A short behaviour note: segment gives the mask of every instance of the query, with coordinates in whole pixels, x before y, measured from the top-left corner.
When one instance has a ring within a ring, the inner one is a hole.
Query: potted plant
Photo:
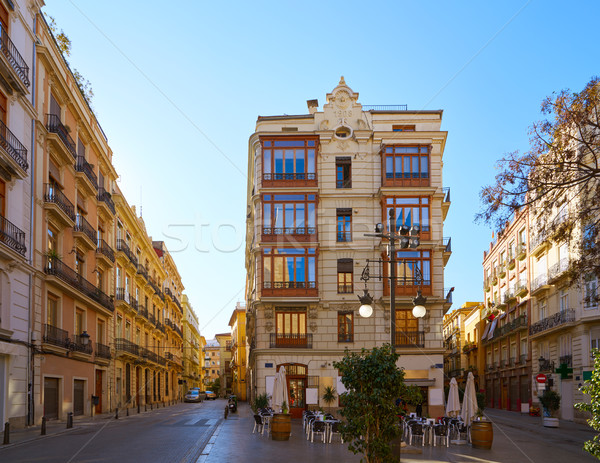
[[[484,391],[476,392],[477,408],[476,419],[471,425],[471,443],[474,448],[485,449],[491,449],[493,438],[493,431],[492,422],[486,419],[483,414],[486,404],[486,397]]]
[[[322,400],[330,407],[333,402],[334,402],[336,398],[336,394],[335,389],[331,386],[326,386],[323,393]]]
[[[542,395],[537,397],[539,400],[543,408],[543,425],[546,427],[559,427],[559,419],[555,416],[560,407],[561,396],[557,392],[550,389],[545,389]]]
[[[264,393],[256,396],[256,397],[252,403],[251,406],[252,409],[255,414],[257,413],[259,409],[266,408],[268,407],[269,403],[269,398],[268,394]]]

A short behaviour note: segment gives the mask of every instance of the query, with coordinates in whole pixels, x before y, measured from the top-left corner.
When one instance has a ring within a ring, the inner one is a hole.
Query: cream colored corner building
[[[372,232],[376,223],[385,223],[389,207],[394,207],[400,223],[422,227],[419,249],[399,251],[395,340],[400,366],[405,368],[407,382],[425,388],[427,400],[423,412],[438,417],[443,411],[443,358],[442,317],[450,306],[444,286],[444,267],[450,255],[450,241],[443,236],[443,223],[450,205],[449,192],[442,184],[442,160],[447,134],[441,130],[442,111],[411,111],[403,107],[361,106],[357,94],[342,79],[319,112],[317,100],[308,100],[309,114],[259,117],[249,143],[246,240],[248,372],[251,399],[258,394],[271,391],[276,370],[284,364],[288,373],[291,413],[299,417],[304,409],[327,406],[320,399],[326,386],[333,386],[338,395],[345,390],[333,362],[342,358],[345,349],[352,351],[383,345],[391,340],[388,280],[370,279],[366,286],[375,299],[373,317],[360,318],[358,296],[364,286],[359,277],[368,259],[386,258],[386,243],[378,238],[363,236]],[[418,289],[428,298],[426,318],[418,320],[412,316],[412,300]],[[388,273],[387,265],[371,264],[371,274]]]

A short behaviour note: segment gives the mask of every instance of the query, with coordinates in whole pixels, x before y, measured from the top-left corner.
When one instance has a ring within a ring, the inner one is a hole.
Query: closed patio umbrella
[[[272,408],[278,413],[282,407],[283,402],[287,402],[286,403],[289,409],[289,401],[285,367],[281,366],[275,377],[275,380],[273,386],[273,391],[271,400],[272,404]]]
[[[450,382],[449,392],[448,397],[446,408],[446,416],[452,417],[456,417],[461,411],[461,406],[459,396],[458,386],[456,378],[452,378]]]
[[[478,408],[473,373],[469,372],[467,379],[463,401],[461,414],[462,418],[467,425],[470,425],[476,415]]]

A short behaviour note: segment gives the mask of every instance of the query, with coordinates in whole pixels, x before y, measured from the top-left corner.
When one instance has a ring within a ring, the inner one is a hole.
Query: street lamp
[[[410,227],[404,225],[400,227],[399,234],[396,226],[395,209],[391,208],[389,211],[389,231],[386,233],[381,223],[375,225],[375,234],[365,234],[365,236],[370,236],[384,238],[389,241],[388,251],[390,266],[390,319],[391,327],[390,332],[392,349],[394,349],[395,343],[396,324],[395,301],[396,279],[396,243],[399,242],[400,249],[405,249],[409,248],[414,249],[420,245],[420,229],[418,225]],[[368,292],[366,285],[370,277],[367,260],[367,264],[360,279],[365,281],[365,288],[362,296],[358,296],[361,303],[359,310],[360,316],[367,318],[371,316],[373,312],[373,299]],[[424,305],[427,299],[423,297],[419,289],[416,296],[413,300],[414,307],[413,314],[416,318],[423,318],[426,314],[426,309]],[[419,271],[415,264],[415,272]]]
[[[89,344],[90,336],[87,332],[88,331],[84,331],[79,335],[80,339],[83,346],[87,346]]]

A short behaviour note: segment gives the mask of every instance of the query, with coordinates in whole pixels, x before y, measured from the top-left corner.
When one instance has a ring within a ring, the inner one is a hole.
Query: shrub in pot
[[[560,407],[561,396],[557,392],[550,389],[546,389],[538,398],[544,410],[544,416],[543,420],[544,426],[549,427],[558,427],[558,418],[555,416]]]

